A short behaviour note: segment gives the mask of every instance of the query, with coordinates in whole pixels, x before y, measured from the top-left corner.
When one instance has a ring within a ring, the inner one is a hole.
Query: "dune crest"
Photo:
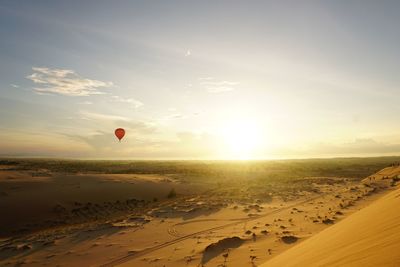
[[[263,267],[284,266],[400,266],[400,214],[399,210],[400,202],[400,188],[394,191],[389,193],[376,201],[367,207],[357,212],[335,225],[326,229],[305,241],[270,260],[262,265]]]

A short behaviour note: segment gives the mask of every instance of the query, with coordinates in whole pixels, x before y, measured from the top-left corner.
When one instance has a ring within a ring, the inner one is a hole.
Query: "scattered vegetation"
[[[140,174],[175,174],[183,179],[192,180],[208,178],[212,179],[216,177],[221,178],[237,178],[250,177],[260,179],[269,179],[292,178],[315,177],[321,176],[326,177],[342,177],[363,178],[397,161],[400,161],[400,157],[377,157],[375,158],[344,158],[322,159],[277,160],[253,161],[138,161],[91,160],[74,160],[40,159],[0,159],[0,165],[8,165],[14,169],[19,170],[41,170],[46,169],[53,172],[76,173],[100,173],[127,174],[131,173]]]
[[[176,196],[176,192],[174,188],[172,188],[169,193],[168,192],[167,198],[175,198]]]

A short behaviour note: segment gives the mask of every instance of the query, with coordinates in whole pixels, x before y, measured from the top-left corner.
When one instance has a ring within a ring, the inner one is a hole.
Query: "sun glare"
[[[221,135],[225,145],[224,157],[230,159],[250,159],[254,158],[254,154],[261,144],[261,130],[256,122],[250,120],[242,119],[237,119],[228,123],[222,128]]]

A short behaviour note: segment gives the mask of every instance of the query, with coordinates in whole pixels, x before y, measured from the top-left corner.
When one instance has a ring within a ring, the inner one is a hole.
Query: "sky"
[[[14,1],[0,0],[0,157],[100,158],[121,159],[258,159],[400,155],[400,105],[399,100],[400,70],[400,1],[134,1]],[[119,143],[113,131],[119,127],[126,129],[126,136]]]

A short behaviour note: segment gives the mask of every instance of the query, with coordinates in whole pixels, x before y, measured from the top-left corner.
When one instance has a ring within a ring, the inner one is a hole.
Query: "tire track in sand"
[[[317,199],[322,197],[324,195],[320,195],[313,197],[282,208],[277,209],[273,211],[257,216],[246,218],[240,221],[233,222],[223,225],[206,229],[201,231],[196,232],[182,236],[177,238],[152,247],[146,248],[140,251],[134,252],[124,256],[115,259],[111,261],[99,266],[104,267],[112,267],[121,264],[150,253],[172,245],[199,235],[233,226],[255,220],[278,213],[285,210],[290,209],[294,207]]]

